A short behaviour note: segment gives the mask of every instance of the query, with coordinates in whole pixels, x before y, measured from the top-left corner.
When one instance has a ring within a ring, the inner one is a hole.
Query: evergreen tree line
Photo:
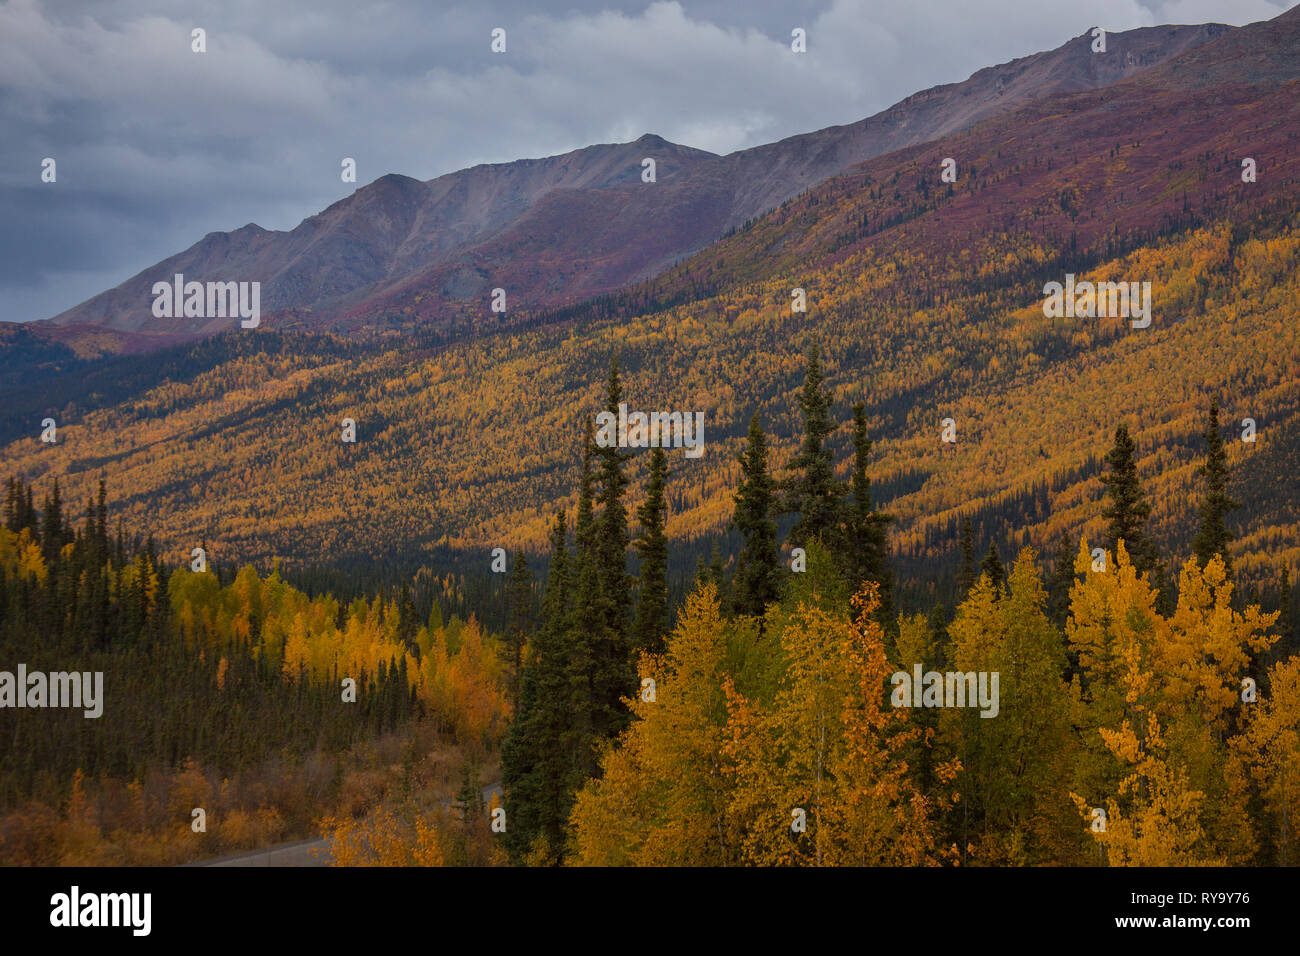
[[[283,659],[258,640],[260,626],[254,614],[246,637],[229,634],[214,645],[189,646],[174,615],[172,578],[194,572],[169,568],[159,560],[152,538],[129,537],[120,526],[110,535],[105,484],[101,480],[96,501],[88,502],[80,525],[70,521],[56,481],[38,509],[30,485],[12,476],[6,484],[4,526],[0,531],[0,669],[15,675],[20,662],[30,672],[103,672],[103,716],[88,719],[80,708],[0,708],[0,807],[31,797],[51,801],[61,800],[76,772],[140,780],[148,770],[174,768],[190,757],[221,772],[233,772],[280,751],[303,752],[316,746],[337,750],[419,716],[419,704],[409,686],[404,657],[357,674],[356,704],[341,706],[341,675],[285,677]]]
[[[622,503],[624,454],[617,449],[596,448],[590,420],[583,439],[578,505],[572,545],[565,513],[555,515],[540,620],[530,642],[521,617],[513,641],[518,706],[501,757],[510,825],[506,840],[513,859],[534,864],[561,864],[574,850],[569,826],[576,792],[601,773],[601,758],[631,721],[627,704],[649,691],[637,682],[636,662],[640,655],[662,655],[667,625],[663,486],[669,474],[662,449],[652,449],[646,500],[638,515],[640,572],[635,588],[626,573],[627,517]],[[851,406],[853,462],[848,483],[837,481],[829,441],[836,428],[816,349],[810,352],[798,404],[804,424],[801,444],[785,475],[776,478],[769,470],[767,438],[756,415],[750,422],[732,522],[742,541],[728,574],[719,555],[698,570],[698,584],[712,588],[723,618],[754,618],[761,640],[765,614],[788,594],[802,551],[824,553],[842,605],[867,582],[875,587],[871,613],[892,653],[899,635],[887,530],[891,517],[874,509],[868,466],[871,447],[862,403]],[[1125,547],[1128,562],[1152,584],[1160,613],[1173,614],[1173,591],[1144,526],[1151,510],[1136,471],[1136,449],[1126,426],[1120,424],[1104,463],[1106,538],[1100,543],[1113,562]],[[1194,550],[1202,570],[1217,556],[1231,577],[1227,515],[1238,505],[1227,494],[1227,467],[1216,402],[1210,408],[1204,437],[1205,461],[1199,472],[1204,489]],[[994,603],[1009,593],[1008,571],[994,541],[978,554],[969,517],[961,525],[955,601],[933,603],[926,634],[942,656],[955,606],[965,601],[981,581]],[[1072,587],[1077,583],[1077,545],[1063,538],[1045,592],[1046,612],[1058,629],[1062,680],[1080,675],[1080,662],[1063,638]],[[1282,569],[1280,639],[1254,662],[1260,669],[1295,652],[1289,577]],[[616,412],[622,394],[615,362],[607,384],[606,410]],[[794,514],[785,555],[778,534],[778,518]],[[523,595],[532,582],[522,571],[513,586]],[[520,554],[514,568],[526,566]]]
[[[663,448],[651,448],[645,501],[637,512],[641,532],[635,543],[640,569],[635,585],[627,571],[629,537],[623,466],[629,455],[616,447],[597,447],[592,419],[587,421],[583,439],[577,512],[570,546],[567,516],[557,513],[550,537],[550,558],[538,627],[519,680],[518,707],[501,756],[510,825],[506,839],[514,859],[553,864],[564,859],[568,816],[576,789],[598,773],[601,748],[626,728],[630,715],[624,701],[640,691],[636,676],[637,655],[662,653],[670,620],[664,490],[670,473]],[[723,595],[728,614],[759,615],[782,594],[785,577],[776,521],[784,514],[798,515],[789,537],[792,563],[799,565],[810,547],[821,546],[837,556],[837,572],[846,581],[874,581],[882,593],[880,620],[892,619],[892,583],[886,529],[891,517],[875,511],[867,467],[871,448],[861,402],[852,408],[853,464],[849,483],[836,480],[830,439],[836,428],[817,350],[812,350],[799,400],[805,429],[799,453],[782,479],[769,473],[767,439],[756,416],[751,422],[735,499],[734,526],[743,542],[729,575],[718,553],[699,569],[698,580],[713,583]],[[607,381],[605,410],[617,415],[622,391],[616,360]],[[524,634],[516,628],[516,668]]]

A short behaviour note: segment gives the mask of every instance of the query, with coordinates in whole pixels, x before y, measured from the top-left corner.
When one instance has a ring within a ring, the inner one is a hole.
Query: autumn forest
[[[1300,657],[1287,567],[1261,603],[1246,601],[1234,583],[1228,460],[1216,403],[1205,411],[1197,534],[1173,579],[1146,529],[1151,511],[1127,428],[1119,425],[1102,464],[1104,530],[1095,542],[1063,537],[1045,575],[1032,546],[1003,558],[996,543],[979,552],[969,518],[961,526],[957,591],[927,608],[896,611],[888,515],[875,505],[865,406],[852,407],[849,481],[835,478],[833,402],[814,348],[797,401],[804,428],[797,455],[774,470],[759,416],[752,418],[732,499],[738,553],[700,563],[681,608],[670,601],[666,494],[675,472],[664,449],[651,450],[644,498],[629,521],[627,452],[582,440],[576,512],[555,514],[540,581],[523,551],[510,555],[499,630],[453,613],[465,583],[423,576],[373,600],[310,596],[273,570],[177,567],[160,559],[154,542],[110,525],[106,482],[80,511],[64,500],[56,482],[37,508],[31,485],[10,477],[0,538],[3,644],[31,669],[102,671],[114,703],[106,719],[87,720],[77,711],[12,711],[13,737],[0,765],[7,863],[174,863],[319,832],[330,835],[336,864],[828,865],[1289,864],[1300,851],[1294,828]],[[977,710],[898,699],[895,674],[917,670],[998,674],[995,720]],[[486,806],[478,787],[499,766],[505,796]],[[606,407],[616,410],[623,398],[617,362],[606,380]],[[193,839],[191,805],[213,822]]]
[[[1084,37],[1061,49],[1088,64],[1083,80],[999,106],[934,136],[861,152],[702,239],[674,237],[675,216],[704,231],[719,188],[673,166],[744,163],[643,136],[636,149],[660,149],[662,183],[620,166],[599,187],[557,186],[468,252],[377,295],[268,308],[259,326],[155,331],[89,323],[0,324],[0,866],[151,866],[237,862],[261,851],[332,866],[1272,867],[1300,865],[1300,144],[1300,14],[1218,31],[1100,81]],[[1047,289],[1075,283],[1143,289],[1149,322],[1095,308],[1054,314]],[[387,229],[426,184],[388,176],[352,194]],[[610,428],[631,410],[653,421],[700,422],[696,446]],[[345,272],[293,263],[267,295],[324,294]],[[471,169],[475,175],[536,176],[553,158]],[[603,245],[643,216],[654,241]],[[250,242],[263,251],[291,234],[258,229]],[[214,257],[244,229],[198,244]],[[922,111],[946,86],[900,103]],[[356,235],[344,259],[371,265]],[[310,220],[322,231],[351,199]],[[623,154],[602,145],[592,168]]]

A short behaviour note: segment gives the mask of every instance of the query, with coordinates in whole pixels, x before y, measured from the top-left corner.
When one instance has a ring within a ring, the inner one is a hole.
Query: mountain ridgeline
[[[231,232],[210,233],[191,247],[38,326],[40,333],[86,354],[147,349],[220,332],[230,325],[222,318],[155,318],[150,311],[152,285],[180,273],[192,279],[261,282],[263,311],[277,328],[365,330],[449,325],[470,316],[483,321],[490,289],[506,288],[510,315],[527,316],[585,300],[648,278],[789,199],[864,160],[952,134],[1054,94],[1102,89],[1234,30],[1219,24],[1138,29],[1110,35],[1108,55],[1094,56],[1086,33],[1058,48],[981,70],[964,82],[927,89],[872,117],[719,157],[648,134],[631,143],[589,146],[562,155],[474,167],[423,182],[398,174],[384,175],[287,232],[271,232],[251,223]],[[655,183],[642,182],[642,162],[656,161]]]

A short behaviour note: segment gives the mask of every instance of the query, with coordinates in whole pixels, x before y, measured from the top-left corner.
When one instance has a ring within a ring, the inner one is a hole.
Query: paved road
[[[292,866],[309,867],[330,865],[328,841],[326,837],[273,846],[265,849],[184,865],[199,867],[287,867]]]
[[[272,846],[264,849],[185,865],[203,867],[316,867],[330,865],[329,841],[326,837]],[[501,797],[503,792],[500,781],[484,786],[482,792],[484,804],[490,806],[494,797]],[[454,800],[444,801],[443,806],[450,807],[456,805]]]

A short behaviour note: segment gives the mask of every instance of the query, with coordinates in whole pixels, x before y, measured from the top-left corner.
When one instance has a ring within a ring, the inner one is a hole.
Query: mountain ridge
[[[176,274],[263,282],[262,315],[288,328],[351,328],[445,322],[465,315],[482,322],[490,288],[506,288],[513,308],[532,313],[606,294],[655,275],[757,216],[864,159],[936,138],[1055,92],[1105,87],[1237,29],[1218,24],[1142,28],[1109,35],[1109,60],[1091,54],[1087,32],[1053,49],[983,68],[964,81],[925,89],[870,117],[720,156],[647,134],[626,144],[596,144],[554,156],[477,165],[425,181],[389,172],[286,231],[267,231],[252,223],[231,232],[217,232],[73,308],[32,325],[36,332],[76,348],[91,342],[109,351],[138,351],[216,333],[226,320],[155,320],[149,313],[151,282]],[[658,180],[652,193],[639,180],[644,153],[655,153]]]

